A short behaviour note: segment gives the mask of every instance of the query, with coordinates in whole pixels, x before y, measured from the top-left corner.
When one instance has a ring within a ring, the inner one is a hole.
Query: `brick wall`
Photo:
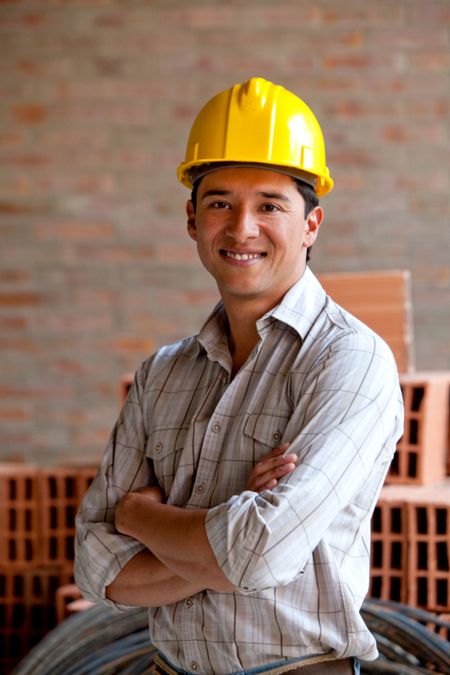
[[[159,345],[196,330],[217,296],[213,284],[199,266],[192,243],[185,234],[184,202],[187,194],[174,178],[190,125],[201,104],[222,88],[257,74],[289,87],[310,103],[324,129],[336,190],[323,201],[327,217],[313,255],[313,269],[319,272],[353,270],[407,268],[412,270],[416,363],[419,368],[442,369],[450,367],[449,308],[450,6],[448,0],[313,0],[309,1],[143,0],[0,0],[0,232],[1,242],[0,335],[1,355],[0,396],[1,458],[51,463],[97,461],[118,409],[118,379]]]

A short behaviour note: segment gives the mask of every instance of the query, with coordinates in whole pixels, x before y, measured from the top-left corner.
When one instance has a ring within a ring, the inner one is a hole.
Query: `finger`
[[[271,488],[275,486],[280,478],[281,478],[294,470],[296,465],[294,462],[287,462],[268,471],[260,475],[255,475],[251,476],[247,484],[247,489],[258,492],[266,488],[267,485],[271,484]]]
[[[261,460],[253,469],[250,476],[260,476],[266,473],[277,469],[279,466],[283,466],[288,463],[295,463],[298,458],[296,454],[292,453],[288,455],[283,455],[269,458]]]
[[[269,459],[281,455],[288,449],[289,445],[289,443],[285,443],[285,444],[276,447],[271,450],[259,460],[259,462],[268,460]]]

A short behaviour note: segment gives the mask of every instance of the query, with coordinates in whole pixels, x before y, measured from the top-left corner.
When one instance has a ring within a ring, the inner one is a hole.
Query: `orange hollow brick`
[[[441,482],[426,486],[390,485],[383,487],[378,504],[402,505],[403,514],[402,526],[406,548],[405,560],[403,571],[406,588],[405,604],[439,613],[450,613],[450,479],[446,478]],[[376,539],[378,533],[374,532],[372,536]]]
[[[401,374],[400,380],[405,406],[405,418],[404,433],[398,444],[387,478],[386,483],[425,485],[434,482],[443,480],[447,472],[449,408],[450,372],[419,372],[412,374]]]
[[[55,595],[59,587],[72,581],[72,571],[71,566],[50,568],[29,568],[13,570],[9,565],[6,569],[3,565],[0,569],[0,611],[3,619],[0,626],[0,672],[9,672],[49,630],[56,625]]]
[[[40,534],[38,468],[28,465],[12,464],[0,464],[0,509],[2,516],[0,520],[0,565],[11,567],[22,567],[26,565],[31,565],[40,560],[41,544]]]
[[[408,572],[408,603],[418,607],[422,607],[435,612],[446,613],[450,612],[450,483],[442,486],[432,486],[432,494],[416,495],[407,502]]]
[[[82,498],[96,474],[96,468],[62,468],[42,469],[39,477],[40,485],[41,537],[41,564],[46,565],[64,564],[73,561],[74,555],[75,515]]]
[[[407,549],[405,511],[403,502],[395,501],[380,500],[375,508],[372,520],[371,546],[370,597],[401,602],[406,602],[407,595],[406,578],[405,570]]]

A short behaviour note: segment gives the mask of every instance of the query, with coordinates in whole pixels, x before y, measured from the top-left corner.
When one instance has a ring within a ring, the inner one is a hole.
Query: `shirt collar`
[[[262,317],[257,323],[257,327],[260,333],[275,319],[280,321],[288,325],[296,331],[303,340],[318,316],[323,309],[326,298],[326,294],[323,288],[309,267],[306,267],[302,276],[288,291],[279,304]]]
[[[296,331],[302,339],[306,336],[317,317],[323,309],[325,303],[326,293],[315,276],[307,266],[302,276],[289,290],[278,305],[273,308],[257,321],[257,330],[262,337],[274,320],[280,321],[288,325]],[[198,342],[212,360],[218,361],[223,364],[228,362],[230,358],[228,344],[228,323],[223,303],[219,302],[207,319],[197,337]]]

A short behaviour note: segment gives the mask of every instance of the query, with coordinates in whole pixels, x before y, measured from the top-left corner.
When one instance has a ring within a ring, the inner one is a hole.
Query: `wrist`
[[[122,534],[133,536],[133,525],[138,524],[138,513],[142,496],[137,493],[130,492],[124,495],[116,506],[115,519],[115,528]]]

